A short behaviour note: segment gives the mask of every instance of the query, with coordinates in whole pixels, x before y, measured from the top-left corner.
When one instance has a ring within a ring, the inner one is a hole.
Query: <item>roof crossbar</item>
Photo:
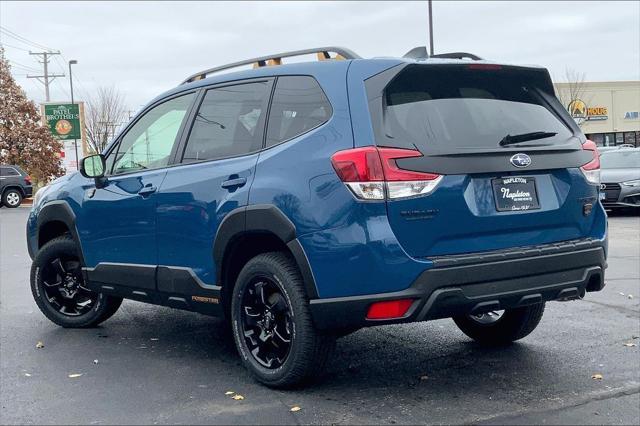
[[[320,47],[318,48],[307,49],[280,53],[245,60],[207,69],[192,75],[183,81],[181,84],[184,84],[203,79],[211,74],[225,70],[253,64],[254,69],[266,66],[282,65],[282,58],[285,58],[313,54],[317,55],[318,60],[335,60],[358,59],[361,57],[347,48],[337,47]],[[334,58],[329,54],[334,53]]]

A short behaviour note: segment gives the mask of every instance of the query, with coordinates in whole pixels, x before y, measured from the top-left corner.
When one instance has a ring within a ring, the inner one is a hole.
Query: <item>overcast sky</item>
[[[0,4],[0,22],[2,27],[31,41],[62,52],[63,56],[52,62],[53,72],[66,72],[66,60],[75,59],[76,96],[82,99],[99,85],[115,85],[125,96],[129,108],[135,110],[158,94],[176,85],[187,76],[204,68],[270,53],[327,45],[346,46],[365,57],[382,56],[400,56],[413,47],[428,44],[427,2],[210,2],[90,2],[11,2],[3,0]],[[575,1],[567,2],[471,2],[433,2],[435,52],[465,51],[500,61],[543,65],[549,68],[553,76],[560,79],[566,67],[585,73],[589,81],[640,80],[640,2]],[[6,56],[14,63],[13,73],[31,99],[44,101],[44,87],[35,80],[25,78],[32,68],[41,72],[41,65],[23,49],[38,50],[33,46],[2,33],[0,40],[6,47]],[[67,78],[54,81],[51,90],[52,100],[68,100],[69,85]]]

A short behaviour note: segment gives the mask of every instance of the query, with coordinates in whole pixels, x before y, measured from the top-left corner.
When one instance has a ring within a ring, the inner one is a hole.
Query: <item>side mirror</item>
[[[80,173],[85,177],[90,178],[94,178],[98,179],[104,177],[105,167],[105,160],[102,154],[97,154],[86,157],[81,160],[80,167]]]

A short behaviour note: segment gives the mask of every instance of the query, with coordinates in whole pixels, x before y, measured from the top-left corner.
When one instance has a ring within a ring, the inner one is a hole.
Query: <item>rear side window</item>
[[[331,106],[322,89],[314,78],[309,76],[284,76],[278,78],[270,112],[267,130],[267,148],[294,138],[328,121],[332,113]]]
[[[427,66],[409,66],[391,81],[384,91],[383,122],[385,138],[378,145],[401,147],[416,147],[422,152],[449,152],[459,150],[468,151],[499,148],[498,143],[506,136],[521,135],[536,132],[555,133],[555,136],[524,142],[528,145],[547,145],[565,141],[573,136],[572,132],[549,107],[537,85],[538,77],[529,72],[506,69],[497,70],[471,69],[467,67]]]
[[[0,176],[18,176],[20,175],[19,172],[12,167],[0,167]]]
[[[270,81],[249,83],[212,89],[207,91],[195,117],[193,126],[186,145],[183,162],[189,162],[218,159],[247,154],[261,149],[266,106],[270,92]]]

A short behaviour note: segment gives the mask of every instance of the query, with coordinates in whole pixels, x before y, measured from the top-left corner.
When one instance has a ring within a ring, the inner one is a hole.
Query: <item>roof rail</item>
[[[447,53],[431,55],[431,58],[455,59],[462,59],[466,58],[474,60],[482,60],[482,58],[470,53],[464,52],[454,52],[450,53]]]
[[[181,84],[184,84],[203,79],[209,75],[217,72],[242,66],[253,64],[254,68],[266,66],[282,65],[282,58],[286,58],[311,54],[317,54],[318,61],[336,59],[340,60],[351,59],[357,59],[361,57],[347,48],[337,47],[320,47],[314,48],[280,53],[254,58],[228,64],[208,69],[192,75],[183,81]],[[335,57],[331,57],[330,53],[335,53]]]

